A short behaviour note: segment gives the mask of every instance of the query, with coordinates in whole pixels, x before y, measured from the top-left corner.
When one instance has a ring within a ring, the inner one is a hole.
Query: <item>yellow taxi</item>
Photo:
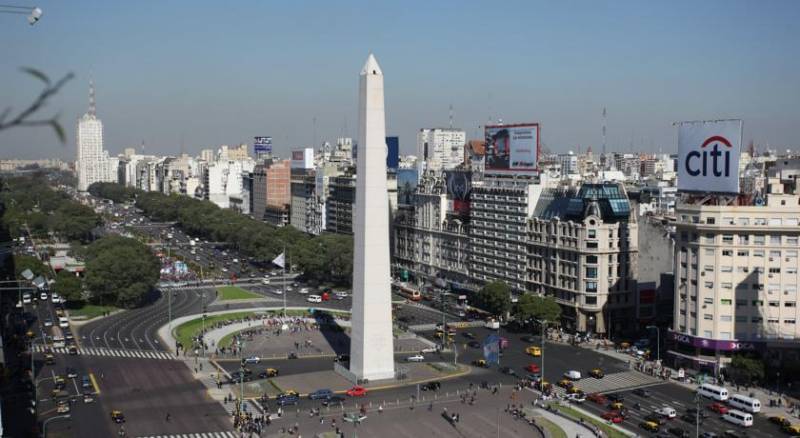
[[[531,346],[526,348],[525,352],[530,355],[537,357],[541,356],[541,348],[537,346]]]
[[[557,385],[564,388],[567,388],[572,386],[572,381],[568,379],[561,379],[561,380],[557,382]]]
[[[280,397],[295,396],[299,396],[299,394],[297,391],[293,390],[289,389],[291,390],[286,390],[278,396]]]
[[[489,366],[487,362],[483,359],[472,360],[472,365],[477,367],[488,368]]]
[[[567,388],[567,394],[578,394],[583,392],[581,389],[574,385]]]
[[[659,424],[655,422],[651,421],[645,421],[639,424],[644,429],[648,431],[654,432],[658,432],[659,430]]]
[[[783,424],[782,428],[784,432],[788,433],[794,436],[795,435],[800,435],[800,424],[792,424],[788,422],[788,419],[787,422]]]
[[[623,403],[618,401],[616,402],[612,402],[609,406],[610,409],[613,410],[622,410],[624,407]]]
[[[594,378],[599,379],[603,378],[604,377],[604,373],[602,369],[596,368],[591,370],[590,369],[589,375]]]

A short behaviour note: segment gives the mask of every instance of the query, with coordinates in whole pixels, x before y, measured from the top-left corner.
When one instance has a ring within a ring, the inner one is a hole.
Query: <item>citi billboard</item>
[[[719,120],[717,121],[705,121],[683,122],[679,123],[678,144],[678,189],[682,191],[691,191],[715,193],[739,193],[739,165],[742,131],[742,120]]]

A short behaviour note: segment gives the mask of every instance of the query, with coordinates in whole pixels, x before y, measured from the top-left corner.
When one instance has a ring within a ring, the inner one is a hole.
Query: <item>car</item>
[[[611,393],[613,394],[608,394],[606,395],[607,399],[613,402],[620,402],[620,403],[624,402],[624,397],[622,394],[618,393]]]
[[[701,425],[704,421],[703,417],[697,419],[694,414],[685,413],[679,418],[682,420],[692,425],[695,425],[698,421]]]
[[[463,336],[468,339],[477,339],[477,337],[474,333],[470,332],[463,332],[462,335]]]
[[[65,374],[67,377],[68,378],[77,378],[78,374],[76,370],[75,369],[71,367],[67,367],[66,369],[65,367]]]
[[[613,401],[609,403],[608,408],[614,410],[620,410],[624,409],[624,404],[621,402],[617,401]]]
[[[92,384],[89,377],[85,375],[81,377],[81,384],[82,388],[87,389],[92,388]]]
[[[125,422],[125,418],[123,413],[121,412],[123,411],[116,410],[112,410],[111,413],[111,418],[114,422],[118,424],[123,423]]]
[[[46,292],[41,292],[39,298],[42,301],[46,301],[48,298],[48,296]]]
[[[408,357],[406,359],[407,362],[420,362],[424,361],[424,356],[420,354],[416,354]]]
[[[46,352],[44,356],[45,360],[45,364],[48,365],[54,365],[55,363],[55,357],[52,353],[48,352],[47,354]]]
[[[573,385],[567,388],[566,392],[568,395],[571,394],[584,394],[584,391],[583,391],[579,388],[578,387]]]
[[[53,325],[53,320],[49,318],[46,318],[43,322],[44,327],[52,327]]]
[[[359,397],[367,395],[367,391],[364,387],[356,385],[358,386],[354,386],[346,391],[346,395],[350,396],[351,397]]]
[[[686,415],[691,415],[693,419],[698,413],[701,419],[709,418],[710,415],[704,410],[698,410],[697,408],[691,407],[686,410]]]
[[[481,343],[479,341],[473,340],[471,341],[470,341],[466,344],[471,348],[478,349],[482,347]]]
[[[541,391],[545,391],[545,392],[549,391],[552,387],[551,383],[550,383],[545,380],[539,380],[534,383],[534,388]]]
[[[604,373],[602,369],[596,368],[589,371],[589,376],[597,379],[601,379],[604,377]]]
[[[334,395],[329,398],[325,399],[320,403],[325,407],[337,405],[337,404],[340,405],[344,403],[346,399],[343,397],[338,395]]]
[[[640,427],[641,427],[646,430],[652,432],[658,432],[660,428],[659,424],[651,421],[644,421],[640,423]]]
[[[260,362],[260,357],[256,356],[252,356],[245,358],[243,362],[246,364],[259,364]]]
[[[311,303],[320,303],[323,301],[321,296],[317,295],[309,295],[306,300]]]
[[[66,386],[66,382],[64,378],[64,377],[56,375],[53,379],[54,385],[54,389],[59,390],[63,390]]]
[[[655,414],[665,417],[669,419],[675,418],[677,416],[677,412],[672,408],[668,406],[664,406],[655,410]]]
[[[269,278],[266,278],[262,279],[262,284],[267,285],[271,284],[270,283],[270,282]]]
[[[678,427],[673,427],[668,429],[668,432],[672,435],[681,438],[690,438],[691,434],[686,430]]]
[[[528,354],[535,357],[540,357],[541,355],[541,348],[537,346],[530,346],[525,349],[526,354]]]
[[[57,403],[57,413],[61,414],[65,414],[70,412],[70,409],[69,400],[59,400]]]
[[[333,395],[333,394],[332,390],[328,389],[319,389],[311,393],[309,393],[308,398],[312,400],[318,400],[322,399],[325,400],[330,399]]]
[[[300,294],[307,294],[310,292],[309,288],[305,287],[304,287],[298,290],[299,295]],[[291,287],[297,287],[297,285],[295,284]]]
[[[795,424],[787,423],[782,426],[782,430],[787,433],[792,435],[795,436],[800,434],[800,424]]]
[[[602,415],[602,418],[615,424],[623,423],[624,419],[624,418],[619,411],[608,411]]]
[[[428,347],[424,348],[419,352],[424,353],[433,353],[437,352],[437,348],[435,347]]]
[[[281,295],[283,294],[283,291],[280,289],[273,289],[270,291],[274,294]]]
[[[90,403],[94,401],[94,396],[91,392],[85,391],[83,394],[83,399],[84,403]]]
[[[471,362],[472,365],[478,367],[485,368],[489,368],[489,364],[483,359],[476,359]]]
[[[516,373],[513,368],[505,366],[500,368],[500,372],[507,375],[512,376],[516,376]]]
[[[569,401],[576,403],[582,403],[586,401],[586,397],[585,393],[581,392],[577,392],[579,393],[567,394],[566,399]]]
[[[583,377],[582,376],[580,372],[576,370],[570,370],[566,372],[565,371],[564,375],[567,379],[574,380],[579,380]]]
[[[662,416],[654,413],[650,413],[644,417],[644,421],[652,422],[657,424],[662,425],[666,424],[666,419]]]
[[[608,398],[605,396],[601,394],[597,393],[594,393],[587,396],[587,399],[595,403],[600,405],[604,405],[608,402]]]
[[[716,402],[712,403],[707,406],[708,409],[721,415],[725,414],[729,411],[728,407],[720,403]]]
[[[791,423],[786,417],[782,416],[770,416],[768,419],[769,422],[776,424],[782,427],[783,426],[787,424],[791,424]]]
[[[299,403],[299,397],[296,395],[285,395],[281,394],[276,400],[276,402],[279,406],[296,405]]]
[[[273,368],[266,368],[265,370],[260,373],[259,373],[258,377],[261,379],[274,377],[278,376],[279,373],[277,369]]]
[[[525,370],[532,373],[540,373],[540,367],[536,364],[535,363],[531,363],[525,367]]]
[[[76,355],[78,354],[78,350],[76,346],[74,345],[69,345],[68,348],[68,354],[71,355]]]
[[[571,380],[567,379],[562,379],[557,382],[558,387],[559,386],[565,388],[571,387],[573,384],[573,382]]]
[[[633,390],[633,394],[641,397],[646,398],[650,397],[651,394],[649,390],[641,388],[636,388],[638,389]]]
[[[421,386],[421,390],[424,391],[434,391],[432,392],[438,391],[441,387],[441,383],[437,381],[431,381]]]

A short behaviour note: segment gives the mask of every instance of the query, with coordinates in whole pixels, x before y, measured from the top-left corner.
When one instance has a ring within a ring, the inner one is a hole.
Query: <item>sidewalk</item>
[[[628,354],[611,349],[597,348],[597,341],[579,346],[617,359],[628,362],[633,370],[649,375],[657,376],[662,371],[670,376],[664,381],[682,386],[694,392],[699,385],[695,383],[689,378],[682,380],[677,379],[679,371],[662,364],[660,366],[657,361],[642,361]],[[729,382],[725,385],[731,395],[736,393],[750,397],[756,398],[762,403],[761,414],[767,417],[774,416],[782,416],[800,418],[800,410],[795,410],[794,414],[788,404],[793,401],[797,405],[797,401],[783,395],[779,395],[770,390],[758,387],[739,387]],[[770,406],[770,400],[776,400],[781,399],[782,407]]]
[[[542,417],[555,424],[565,432],[568,438],[588,436],[589,437],[594,436],[594,433],[587,428],[576,423],[561,416],[541,408],[535,408],[533,411],[534,415]]]

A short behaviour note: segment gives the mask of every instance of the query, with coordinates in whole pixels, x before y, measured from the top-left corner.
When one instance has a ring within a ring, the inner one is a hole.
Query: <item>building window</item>
[[[751,320],[752,323],[758,323],[758,324],[762,323],[763,319],[762,317],[752,317]]]
[[[587,235],[589,239],[595,239],[596,237],[596,230],[594,229],[591,229],[587,230]]]
[[[727,234],[722,236],[722,240],[724,244],[732,244],[733,242],[733,235],[727,235]]]
[[[789,302],[784,302],[784,307],[790,307],[792,308],[796,307],[796,302],[792,301],[787,301]]]
[[[748,266],[738,266],[737,268],[737,272],[741,273],[745,273],[749,272],[749,270]]]
[[[711,338],[713,335],[712,331],[708,330],[705,330],[703,333],[705,338]]]
[[[587,279],[588,278],[597,278],[597,268],[595,267],[586,267],[585,269]]]
[[[780,245],[781,243],[781,236],[779,235],[770,235],[770,244],[773,245]]]
[[[796,236],[787,236],[786,239],[786,243],[787,245],[796,246],[798,245],[798,237]]]
[[[586,296],[585,299],[585,304],[590,305],[596,305],[597,303],[597,297],[591,296]]]
[[[723,331],[724,332],[720,332],[720,339],[727,340],[731,339],[731,332],[727,332]]]
[[[704,287],[709,288],[713,288],[714,286],[713,282],[709,281],[705,281],[707,282],[704,282]]]
[[[738,299],[736,301],[736,307],[743,307],[747,306],[747,302],[746,300]]]
[[[590,249],[597,249],[598,247],[598,243],[596,242],[587,242],[586,245],[587,248]]]
[[[714,268],[714,266],[712,265],[704,265],[704,270],[708,272],[713,272]]]
[[[772,250],[769,252],[769,256],[772,262],[774,258],[777,262],[777,259],[780,259],[781,255],[781,252],[778,250]]]
[[[722,256],[731,257],[733,256],[733,251],[731,250],[722,250]]]
[[[733,287],[732,283],[728,282],[725,282],[721,283],[721,288],[726,289],[732,289]]]
[[[738,241],[739,245],[748,245],[749,243],[749,235],[739,235],[738,237]]]
[[[741,256],[739,257],[745,256],[743,257],[749,256],[749,250],[738,250],[737,252],[737,256]]]
[[[777,324],[779,323],[779,319],[775,318],[768,318],[768,324]]]
[[[769,301],[769,306],[772,307],[779,307],[779,304],[781,304],[777,301]]]
[[[596,293],[597,291],[597,282],[592,281],[588,281],[587,283],[586,281],[586,292],[589,293]]]
[[[712,244],[715,243],[715,238],[714,234],[710,233],[707,233],[704,238],[706,243]]]
[[[770,273],[773,274],[780,273],[780,268],[778,267],[770,267],[769,270]]]
[[[713,304],[713,298],[708,297],[703,299],[704,304]]]
[[[732,305],[732,300],[730,299],[721,299],[721,304],[724,305]]]
[[[796,320],[794,319],[784,319],[784,324],[790,324],[794,325],[796,322]]]
[[[754,221],[754,225],[766,225],[767,223],[767,222],[766,218],[755,218]]]
[[[707,248],[704,250],[705,256],[712,257],[714,256],[714,251],[716,251],[712,248]]]
[[[594,255],[589,255],[587,256],[586,257],[586,263],[594,264],[598,263],[598,256]]]
[[[764,245],[765,243],[765,236],[763,235],[754,235],[753,238],[753,243],[756,245]]]
[[[761,300],[753,300],[752,303],[753,306],[759,307],[763,306],[763,301]]]
[[[748,316],[742,316],[738,315],[735,317],[735,321],[738,323],[746,323],[748,318],[746,317]]]
[[[764,257],[764,251],[762,250],[754,250],[753,252],[753,256],[756,257]]]
[[[711,314],[704,314],[704,320],[713,320],[713,315]]]
[[[731,322],[732,320],[732,316],[730,315],[721,315],[720,317],[720,321],[725,322]]]
[[[741,218],[737,218],[737,221],[738,225],[742,226],[746,226],[749,225],[749,218],[745,217],[739,217]]]
[[[732,266],[722,266],[721,268],[721,272],[732,272],[733,270]]]
[[[709,224],[715,224],[715,218],[713,217],[707,217],[706,219],[706,223]]]

